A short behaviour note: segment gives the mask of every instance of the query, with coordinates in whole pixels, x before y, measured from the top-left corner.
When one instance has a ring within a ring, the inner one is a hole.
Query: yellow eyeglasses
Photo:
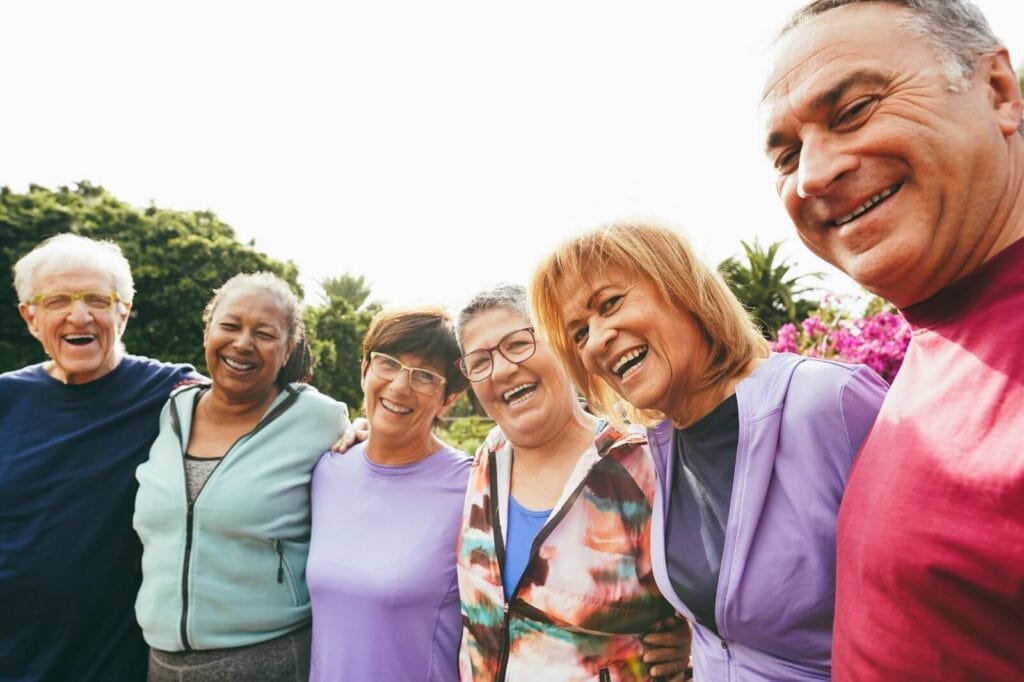
[[[75,301],[80,300],[91,310],[98,311],[107,311],[120,300],[117,293],[112,291],[108,293],[91,291],[83,292],[45,292],[37,294],[29,300],[30,304],[41,306],[45,310],[51,312],[59,312],[69,309]]]

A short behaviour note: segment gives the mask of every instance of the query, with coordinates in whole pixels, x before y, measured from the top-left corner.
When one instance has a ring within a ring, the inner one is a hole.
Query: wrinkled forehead
[[[531,326],[531,322],[518,311],[504,305],[495,305],[475,313],[465,324],[462,333],[461,345],[464,352],[494,345],[511,332]]]
[[[895,5],[879,2],[870,2],[837,8],[808,19],[781,37],[772,52],[771,67],[762,92],[760,117],[770,129],[791,112],[801,118],[808,108],[822,108],[830,104],[829,98],[851,79],[892,78],[894,72],[911,61],[918,61],[923,53],[934,62],[934,53],[924,41],[901,30],[900,25],[909,15],[908,11]]]
[[[95,269],[78,267],[68,268],[59,263],[48,266],[42,266],[34,275],[32,283],[33,293],[64,291],[100,291],[105,293],[115,289],[115,277],[110,273]]]
[[[607,266],[580,273],[574,277],[564,277],[556,284],[556,292],[563,318],[563,322],[567,325],[582,320],[594,306],[597,296],[608,287],[621,287],[647,279],[641,272],[617,266]]]

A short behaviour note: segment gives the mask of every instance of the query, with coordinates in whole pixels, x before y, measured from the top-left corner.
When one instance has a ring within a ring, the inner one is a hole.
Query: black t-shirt
[[[716,596],[734,477],[739,425],[737,400],[734,394],[696,423],[685,429],[675,429],[672,461],[673,485],[669,495],[666,525],[666,558],[669,578],[676,592],[701,624],[717,632],[715,613]]]

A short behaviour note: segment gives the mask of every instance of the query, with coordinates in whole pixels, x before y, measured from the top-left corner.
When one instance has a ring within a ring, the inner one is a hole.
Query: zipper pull
[[[284,574],[283,571],[283,553],[282,544],[280,539],[274,539],[274,547],[279,558],[279,562],[277,570],[277,583],[283,583]]]

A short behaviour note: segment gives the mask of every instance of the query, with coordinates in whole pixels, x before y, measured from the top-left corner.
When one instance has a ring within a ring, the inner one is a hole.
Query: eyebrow
[[[874,70],[862,69],[850,74],[812,99],[810,108],[813,112],[831,108],[853,87],[866,85],[883,86],[890,84],[893,79],[891,75]],[[789,138],[786,134],[775,130],[767,136],[764,148],[766,154],[775,148],[783,145]]]
[[[603,284],[592,292],[588,298],[585,304],[584,310],[593,310],[595,299],[599,298],[603,291],[614,286],[614,283],[609,282],[604,284]],[[569,329],[573,326],[581,323],[581,321],[577,319],[573,319],[571,320],[567,320],[565,324],[566,329]]]
[[[240,322],[243,316],[232,313],[226,313],[222,316],[221,321],[225,321],[230,320],[234,322]],[[270,322],[261,322],[256,325],[256,329],[260,329],[267,328],[276,331],[280,331],[280,328],[276,325]]]

